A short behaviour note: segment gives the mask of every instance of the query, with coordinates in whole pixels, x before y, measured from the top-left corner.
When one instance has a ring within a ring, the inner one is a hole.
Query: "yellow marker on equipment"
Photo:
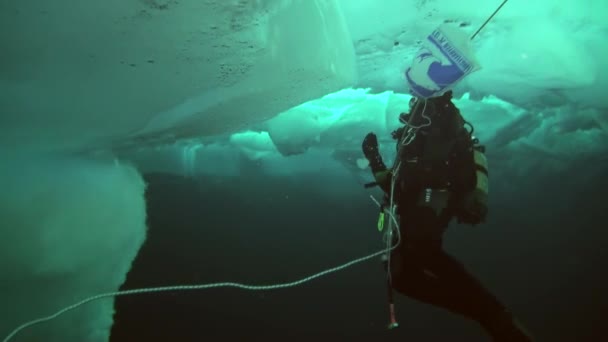
[[[383,210],[379,215],[377,226],[379,232],[383,232],[382,231],[384,227],[385,218],[385,214]]]

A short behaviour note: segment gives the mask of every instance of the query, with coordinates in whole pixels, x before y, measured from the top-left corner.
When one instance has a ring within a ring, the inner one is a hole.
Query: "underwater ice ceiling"
[[[396,125],[395,119],[410,99],[403,75],[425,36],[444,22],[472,35],[502,1],[402,0],[53,0],[4,0],[0,2],[0,152],[4,158],[0,166],[0,235],[0,263],[5,289],[1,295],[0,334],[88,295],[115,290],[121,285],[146,235],[143,171],[154,170],[239,175],[241,155],[259,162],[265,172],[289,173],[317,169],[320,163],[339,174],[341,165],[361,173],[355,162],[361,138],[369,129],[385,135]],[[607,69],[608,3],[604,0],[511,0],[471,43],[482,68],[454,88],[457,104],[479,131],[480,138],[498,148],[517,148],[519,153],[502,154],[536,162],[551,158],[565,165],[582,155],[605,156],[608,127]],[[81,341],[106,342],[112,322],[113,301],[89,303],[82,311],[24,333],[15,341]],[[114,154],[126,146],[134,153],[121,155],[137,167],[128,166]],[[91,160],[91,151],[107,152],[108,159]],[[205,144],[191,143],[190,139],[207,139]],[[38,283],[53,284],[40,291]],[[493,164],[501,156],[490,156]]]
[[[2,2],[0,16],[3,27],[0,37],[5,47],[0,65],[1,144],[44,150],[102,148],[129,141],[143,143],[234,132],[301,103],[349,86],[406,92],[403,72],[425,36],[440,23],[449,22],[472,34],[499,5],[499,1],[385,0],[380,7],[374,0],[308,1],[261,0],[257,1],[78,1],[60,0],[48,3],[32,0]],[[511,0],[474,40],[474,49],[483,68],[458,85],[457,95],[469,91],[474,99],[490,93],[519,106],[576,104],[582,107],[608,107],[603,91],[608,84],[604,41],[607,34],[605,0],[526,1]]]

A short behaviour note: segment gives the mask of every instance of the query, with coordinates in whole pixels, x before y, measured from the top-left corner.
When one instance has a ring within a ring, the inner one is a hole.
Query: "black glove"
[[[386,169],[386,167],[379,152],[377,137],[374,133],[370,132],[365,137],[362,143],[362,150],[364,155],[369,162],[373,173],[377,173]]]

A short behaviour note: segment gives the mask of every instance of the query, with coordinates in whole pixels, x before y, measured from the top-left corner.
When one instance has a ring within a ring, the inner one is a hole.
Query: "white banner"
[[[405,75],[411,92],[413,96],[424,98],[436,97],[453,88],[457,83],[469,74],[481,68],[472,51],[468,35],[463,31],[453,26],[442,24],[430,34],[424,42],[423,47],[415,56],[410,67],[406,70]]]

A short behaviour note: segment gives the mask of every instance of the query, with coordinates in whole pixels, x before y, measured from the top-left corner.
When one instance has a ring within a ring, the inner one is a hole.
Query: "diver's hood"
[[[437,121],[442,122],[459,114],[459,110],[451,101],[453,95],[451,90],[450,90],[440,96],[425,99],[423,98],[416,98],[412,105],[410,113],[401,115],[399,119],[402,123],[417,127],[426,126]],[[413,119],[409,120],[413,113]]]

